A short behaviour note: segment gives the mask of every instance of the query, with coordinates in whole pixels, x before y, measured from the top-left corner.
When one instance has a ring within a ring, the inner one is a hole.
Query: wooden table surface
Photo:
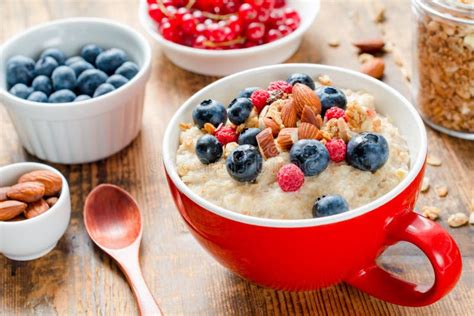
[[[56,249],[43,258],[30,262],[14,262],[0,256],[0,314],[119,315],[137,314],[137,307],[127,283],[116,265],[93,245],[84,228],[82,214],[84,199],[91,189],[101,183],[113,183],[123,187],[134,195],[144,211],[145,222],[141,261],[146,281],[167,315],[284,315],[288,314],[353,315],[393,315],[397,314],[432,315],[472,315],[474,310],[474,226],[450,229],[445,222],[449,214],[458,211],[468,214],[473,195],[474,143],[451,138],[428,129],[429,151],[442,158],[442,167],[427,167],[427,174],[433,185],[448,185],[450,194],[445,198],[437,197],[433,189],[421,195],[417,207],[436,204],[443,209],[440,222],[452,235],[461,249],[464,265],[462,277],[454,290],[441,301],[425,308],[406,308],[379,301],[345,284],[311,292],[284,292],[261,288],[236,277],[215,262],[194,240],[184,225],[169,194],[161,163],[161,139],[168,120],[182,103],[195,92],[218,78],[192,74],[176,67],[163,55],[159,47],[153,43],[153,74],[148,84],[142,132],[128,148],[104,161],[80,165],[52,165],[64,173],[70,184],[73,214],[69,228]],[[385,57],[387,69],[384,81],[409,97],[409,84],[405,78],[411,66],[411,13],[409,0],[324,0],[322,4],[322,11],[306,36],[300,50],[288,61],[330,64],[355,69],[359,68],[356,51],[350,45],[351,41],[365,36],[383,36],[393,49]],[[117,0],[2,0],[0,38],[2,42],[17,33],[37,24],[55,19],[77,16],[93,16],[110,18],[133,27],[143,33],[137,18],[137,1]],[[433,274],[427,260],[415,246],[400,244],[389,249],[380,260],[383,266],[409,280],[420,282],[431,282]],[[6,111],[0,106],[0,165],[24,161],[38,161],[23,150]],[[380,24],[373,23],[374,8],[385,7],[387,20]],[[341,45],[334,49],[327,44],[332,40],[339,40]]]

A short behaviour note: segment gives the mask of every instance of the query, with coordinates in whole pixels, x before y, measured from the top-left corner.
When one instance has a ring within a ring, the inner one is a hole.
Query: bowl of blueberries
[[[31,154],[48,161],[67,164],[84,163],[100,160],[118,152],[132,142],[141,129],[145,87],[151,72],[151,48],[143,36],[131,28],[105,19],[87,18],[75,18],[47,23],[30,29],[12,38],[2,46],[0,58],[0,91],[3,104],[6,108],[24,147]]]

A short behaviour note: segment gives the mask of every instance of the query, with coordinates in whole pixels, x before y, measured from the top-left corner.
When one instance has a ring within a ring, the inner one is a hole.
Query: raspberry
[[[214,135],[222,145],[226,145],[228,143],[233,142],[237,142],[238,137],[236,131],[232,127],[228,126],[222,126],[215,131]]]
[[[252,104],[256,107],[258,112],[260,112],[265,106],[270,95],[266,90],[257,90],[253,92],[250,98],[252,102]]]
[[[341,162],[345,160],[346,152],[346,146],[345,142],[341,139],[333,139],[329,141],[325,144],[325,145],[329,153],[330,159],[335,162]]]
[[[288,94],[292,93],[292,85],[288,83],[285,81],[279,80],[281,81],[274,81],[270,83],[267,89],[269,91],[279,90],[283,92]]]
[[[277,180],[280,187],[284,192],[294,192],[300,189],[304,182],[304,174],[300,168],[294,164],[288,164],[281,167],[277,175]]]
[[[342,109],[338,107],[335,106],[330,108],[326,111],[325,116],[326,120],[331,120],[329,119],[336,118],[345,117],[345,111]]]

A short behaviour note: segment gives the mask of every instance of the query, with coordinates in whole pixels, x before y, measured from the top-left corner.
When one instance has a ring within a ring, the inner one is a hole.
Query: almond
[[[0,221],[4,221],[12,219],[19,215],[26,209],[27,205],[28,204],[18,201],[12,200],[8,200],[6,201],[0,202]]]
[[[353,45],[358,48],[361,53],[375,53],[380,51],[384,48],[385,44],[382,38],[375,38],[373,39],[366,39],[360,40],[353,42]]]
[[[41,199],[37,201],[29,204],[24,212],[25,217],[28,219],[35,217],[42,214],[48,210],[49,209],[49,205],[48,204],[44,199]]]
[[[317,126],[317,117],[312,108],[308,106],[305,106],[301,114],[301,122],[304,123],[309,123],[314,125]]]
[[[381,79],[383,76],[385,67],[384,60],[380,58],[373,58],[372,60],[368,61],[364,64],[362,65],[361,72],[378,79]]]
[[[298,142],[298,128],[285,128],[280,131],[280,132],[277,138],[277,142],[281,149],[286,151],[290,150],[294,143]]]
[[[264,158],[266,159],[280,155],[279,154],[279,152],[277,148],[273,137],[271,128],[266,128],[257,135],[256,138],[259,148]]]
[[[290,100],[284,104],[281,110],[281,114],[282,122],[285,127],[296,127],[296,126],[298,119],[296,111],[292,100]]]
[[[45,187],[42,183],[38,182],[22,182],[24,183],[19,183],[10,187],[7,193],[8,198],[11,199],[20,201],[28,203],[37,201],[43,197],[45,193]]]
[[[50,207],[51,207],[57,203],[58,199],[57,197],[51,197],[47,199],[46,200],[46,201]]]
[[[49,196],[53,196],[59,194],[62,188],[62,181],[61,177],[57,174],[53,172],[46,170],[38,170],[22,175],[18,181],[19,183],[28,182],[39,182],[43,184],[45,188],[45,192],[44,195]]]
[[[4,201],[8,199],[7,195],[8,189],[9,191],[10,187],[0,187],[0,202],[3,201]]]
[[[301,123],[298,129],[298,139],[322,139],[322,135],[318,128],[316,126],[309,123]]]
[[[304,106],[308,106],[312,108],[315,113],[318,114],[321,112],[321,105],[319,97],[315,93],[312,89],[307,86],[303,84],[298,83],[293,86],[292,94],[293,98],[293,102],[298,115],[300,115],[304,108]]]
[[[263,120],[265,128],[270,128],[272,132],[273,137],[277,136],[280,130],[280,127],[272,118],[268,117],[264,117]]]

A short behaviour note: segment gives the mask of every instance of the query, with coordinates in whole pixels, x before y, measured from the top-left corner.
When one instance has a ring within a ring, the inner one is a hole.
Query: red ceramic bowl
[[[421,185],[427,151],[427,140],[423,123],[413,106],[399,93],[385,84],[359,73],[339,68],[310,64],[285,64],[254,69],[223,78],[195,94],[179,109],[170,122],[165,134],[163,149],[164,164],[170,189],[178,210],[194,236],[205,249],[225,267],[242,277],[260,285],[276,289],[295,290],[312,290],[342,282],[346,282],[378,298],[397,304],[411,306],[421,306],[433,303],[448,293],[455,285],[460,275],[462,265],[459,250],[453,239],[438,224],[412,212]],[[403,181],[387,194],[368,204],[345,213],[323,218],[296,220],[281,220],[258,218],[235,213],[212,204],[192,192],[179,178],[175,165],[176,150],[179,144],[179,122],[192,122],[191,112],[195,105],[209,97],[228,103],[243,88],[249,86],[266,86],[270,81],[285,79],[293,72],[303,72],[313,76],[328,74],[337,86],[367,91],[375,96],[378,111],[391,118],[407,141],[411,156],[411,170]],[[407,241],[419,247],[431,261],[435,274],[435,281],[432,286],[416,285],[400,279],[380,268],[376,263],[377,257],[388,247],[400,241]]]

